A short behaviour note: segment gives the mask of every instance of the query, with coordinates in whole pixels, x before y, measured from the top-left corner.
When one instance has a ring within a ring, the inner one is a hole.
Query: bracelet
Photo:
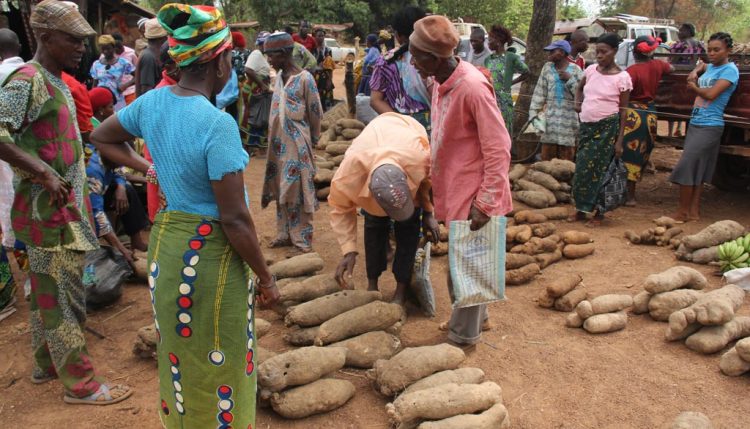
[[[259,277],[257,275],[254,282],[260,289],[268,289],[272,288],[276,286],[276,276],[272,274],[271,279],[271,280],[267,285],[263,285]]]
[[[154,184],[154,185],[158,184],[157,177],[157,173],[156,168],[154,164],[151,164],[148,169],[146,173],[145,180],[146,178],[147,183]]]

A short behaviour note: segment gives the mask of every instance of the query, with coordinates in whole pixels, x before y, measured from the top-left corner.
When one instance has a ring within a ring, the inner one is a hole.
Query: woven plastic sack
[[[597,207],[597,212],[604,213],[613,210],[625,204],[627,197],[627,169],[621,159],[615,157],[611,162],[604,177],[602,188],[599,193]]]
[[[505,269],[506,217],[492,217],[486,225],[477,231],[470,231],[470,221],[450,221],[449,236],[449,264],[452,286],[453,309],[475,306],[505,299]]]
[[[410,287],[418,302],[421,309],[426,317],[434,317],[436,314],[436,306],[433,288],[431,284],[430,273],[431,243],[428,241],[424,247],[417,250]]]

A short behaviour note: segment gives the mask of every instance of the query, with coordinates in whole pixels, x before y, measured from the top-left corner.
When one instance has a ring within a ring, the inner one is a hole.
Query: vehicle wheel
[[[739,156],[720,154],[718,159],[714,176],[712,181],[713,185],[722,190],[733,192],[746,192],[750,186],[750,159]]]
[[[345,62],[354,62],[355,59],[355,55],[352,53],[348,53],[346,57]]]

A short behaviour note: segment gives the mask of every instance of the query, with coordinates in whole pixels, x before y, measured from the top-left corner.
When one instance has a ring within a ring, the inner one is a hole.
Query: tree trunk
[[[519,95],[514,108],[514,146],[519,139],[517,137],[524,125],[529,120],[528,113],[532,95],[542,68],[546,61],[546,54],[543,49],[550,43],[553,35],[556,15],[556,0],[534,0],[529,34],[527,40],[527,49],[524,62],[529,66],[530,74],[529,78],[522,84]],[[518,141],[519,145],[514,152],[519,157],[523,157],[530,149],[524,147],[522,143]]]

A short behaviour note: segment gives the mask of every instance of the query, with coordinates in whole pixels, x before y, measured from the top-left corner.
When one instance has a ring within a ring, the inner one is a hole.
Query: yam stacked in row
[[[496,383],[484,382],[484,372],[478,368],[457,368],[466,358],[462,349],[446,344],[441,345],[407,348],[388,360],[379,360],[368,374],[378,392],[389,397],[398,395],[394,401],[386,405],[386,410],[391,420],[401,428],[442,429],[473,428],[477,429],[504,428],[509,425],[507,410],[502,404],[502,390]]]
[[[745,227],[733,220],[723,220],[712,224],[695,234],[686,236],[681,240],[680,244],[675,252],[676,257],[681,260],[701,264],[708,264],[714,262],[719,261],[719,246],[724,243],[737,239],[745,234]]]
[[[679,246],[680,241],[677,236],[682,234],[683,230],[676,226],[676,221],[669,217],[663,216],[653,221],[656,226],[649,228],[638,234],[631,230],[625,231],[624,236],[633,244],[647,245],[668,246],[675,249]]]
[[[317,169],[314,181],[317,190],[316,195],[318,199],[322,200],[326,199],[330,191],[329,187],[336,169],[340,164],[344,157],[345,152],[350,146],[352,141],[361,133],[365,126],[365,124],[355,119],[341,118],[328,124],[326,129],[322,132],[321,137],[316,147],[318,150],[323,151],[322,159],[316,158],[316,165]]]
[[[547,283],[540,294],[537,303],[540,307],[552,309],[564,312],[570,312],[574,310],[579,303],[587,298],[587,293],[583,286],[582,277],[577,274],[566,274],[555,278]]]
[[[652,318],[657,321],[667,322],[671,314],[695,303],[702,294],[701,290],[709,286],[703,274],[692,268],[683,266],[675,266],[660,273],[649,275],[644,282],[644,290],[635,295],[632,313],[637,314],[649,313]]]
[[[545,208],[571,202],[571,181],[575,172],[575,166],[573,162],[557,159],[549,161],[542,161],[528,166],[521,164],[514,165],[509,174],[509,178],[513,186],[513,199],[534,208]]]
[[[583,300],[576,306],[574,311],[570,313],[566,319],[566,326],[573,328],[582,328],[590,333],[596,334],[614,332],[625,328],[627,323],[628,317],[624,310],[633,305],[633,299],[630,295],[622,294],[608,294],[599,296],[590,300]]]

